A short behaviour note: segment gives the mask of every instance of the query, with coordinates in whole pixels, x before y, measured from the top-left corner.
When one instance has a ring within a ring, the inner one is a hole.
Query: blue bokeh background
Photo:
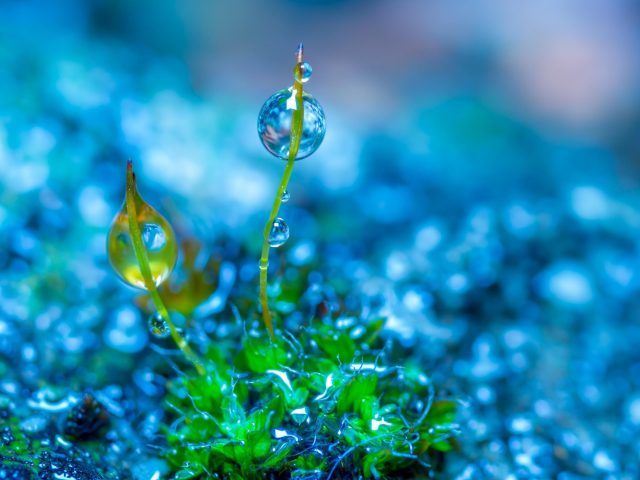
[[[42,379],[80,389],[105,379],[77,369],[83,358],[104,351],[151,356],[144,318],[131,304],[132,291],[121,285],[109,269],[105,253],[106,231],[123,198],[125,159],[133,158],[145,198],[168,216],[181,235],[198,237],[207,245],[228,237],[241,246],[244,256],[234,254],[227,265],[238,284],[255,282],[262,228],[284,163],[267,154],[256,135],[256,116],[265,98],[291,83],[294,50],[301,39],[314,72],[307,86],[325,108],[328,132],[319,152],[295,165],[290,201],[281,211],[291,227],[291,240],[279,258],[298,266],[316,260],[328,275],[348,279],[370,313],[387,317],[387,331],[408,346],[422,345],[418,357],[452,396],[463,399],[461,451],[451,455],[449,478],[638,478],[640,474],[640,373],[638,304],[640,251],[640,7],[633,0],[445,1],[393,0],[56,1],[4,0],[0,8],[0,350],[3,357],[0,391],[9,396],[17,383],[34,391]],[[126,364],[117,371],[138,381],[141,372]]]

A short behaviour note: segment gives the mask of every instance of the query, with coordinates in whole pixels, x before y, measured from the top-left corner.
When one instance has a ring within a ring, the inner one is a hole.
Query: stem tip
[[[304,58],[304,47],[302,42],[300,42],[297,48],[296,53],[296,62],[298,63],[302,63]]]

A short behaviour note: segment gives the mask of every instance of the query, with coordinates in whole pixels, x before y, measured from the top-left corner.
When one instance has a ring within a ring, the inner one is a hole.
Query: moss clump
[[[412,478],[427,477],[435,468],[440,452],[451,449],[454,430],[455,402],[436,398],[429,377],[414,364],[396,365],[391,347],[384,347],[379,334],[383,321],[375,321],[365,325],[352,319],[341,319],[331,323],[316,321],[292,335],[283,332],[272,341],[265,331],[253,330],[243,333],[239,342],[227,339],[210,348],[206,356],[206,375],[184,374],[171,383],[167,404],[174,421],[167,429],[169,445],[166,455],[179,479],[218,477],[233,479],[289,478],[396,478],[407,475]]]

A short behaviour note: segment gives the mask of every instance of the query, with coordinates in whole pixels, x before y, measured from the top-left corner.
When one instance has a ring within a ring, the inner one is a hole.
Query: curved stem
[[[159,313],[162,317],[169,327],[170,333],[178,347],[201,375],[205,373],[204,367],[198,357],[178,331],[173,322],[165,305],[160,296],[152,276],[146,250],[142,238],[140,227],[137,221],[135,176],[133,172],[132,162],[130,160],[127,165],[126,206],[129,229],[136,258],[147,289]]]
[[[271,230],[280,208],[283,194],[286,189],[291,176],[296,157],[298,153],[303,127],[304,114],[303,93],[303,84],[297,77],[292,88],[292,93],[295,97],[295,109],[292,115],[292,119],[290,139],[290,146],[287,164],[278,188],[269,217],[264,230],[263,242],[259,266],[260,272],[260,301],[264,323],[272,339],[274,338],[273,319],[269,308],[267,291],[268,277],[267,273],[270,248],[269,239]],[[302,48],[302,44],[297,51],[297,63],[303,62]]]
[[[293,159],[289,158],[284,173],[277,191],[273,206],[268,220],[264,230],[264,234],[261,257],[259,266],[260,270],[260,300],[264,323],[273,339],[274,333],[272,316],[268,305],[267,282],[268,261],[270,249],[269,238],[272,227],[280,208],[282,196],[286,188],[293,169],[295,158]]]

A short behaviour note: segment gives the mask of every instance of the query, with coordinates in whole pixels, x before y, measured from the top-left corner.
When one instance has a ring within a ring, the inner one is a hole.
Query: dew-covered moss
[[[452,448],[456,405],[453,401],[436,395],[428,374],[415,364],[396,362],[409,355],[396,353],[389,343],[385,345],[379,334],[383,321],[377,320],[366,324],[351,318],[330,322],[315,321],[293,333],[279,332],[273,342],[263,329],[244,332],[240,340],[228,339],[211,346],[206,356],[206,374],[183,373],[171,383],[166,404],[173,422],[166,426],[169,447],[166,456],[180,479],[217,477],[235,479],[286,478],[306,479],[317,478],[427,478],[436,470],[444,452]]]

